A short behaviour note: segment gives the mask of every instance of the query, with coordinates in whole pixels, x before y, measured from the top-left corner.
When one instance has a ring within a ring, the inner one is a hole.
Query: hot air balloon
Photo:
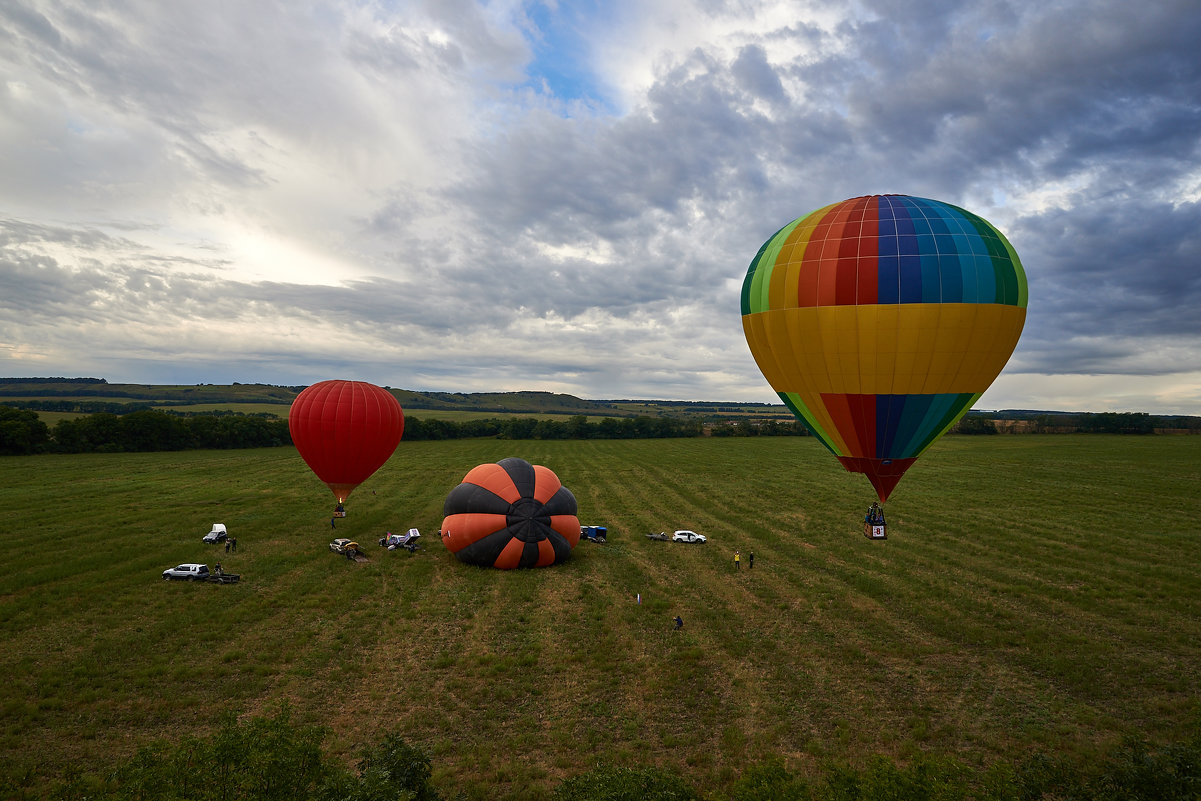
[[[865,472],[883,503],[915,460],[969,410],[1002,370],[1018,342],[1026,318],[1027,282],[1019,257],[1004,236],[980,216],[943,202],[901,195],[879,195],[854,198],[819,209],[788,224],[764,243],[747,270],[741,293],[742,322],[748,345],[762,373],[786,405],[850,472]]]
[[[468,472],[461,483],[450,492],[445,501],[441,535],[444,543],[463,563],[506,569],[549,566],[567,560],[579,540],[581,531],[575,497],[549,468],[511,456],[496,463],[479,465]]]
[[[290,409],[288,422],[292,439],[302,457],[316,475],[330,487],[340,508],[351,492],[384,464],[395,450],[403,434],[404,421],[402,408],[394,396],[385,389],[366,382],[341,380],[328,380],[309,386],[297,396]]]

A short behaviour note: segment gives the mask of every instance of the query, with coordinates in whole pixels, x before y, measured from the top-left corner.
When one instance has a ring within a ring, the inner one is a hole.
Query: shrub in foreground
[[[362,749],[357,777],[344,772],[331,777],[320,793],[321,801],[397,801],[402,798],[408,801],[440,801],[441,797],[430,783],[431,767],[428,757],[419,749],[410,745],[398,734],[388,734],[380,744]]]
[[[701,801],[701,796],[682,778],[674,774],[654,768],[634,768],[602,766],[581,775],[564,780],[553,792],[554,801]]]
[[[662,768],[601,766],[563,781],[552,793],[554,801],[1052,801],[1201,801],[1201,737],[1156,749],[1137,739],[1087,761],[1038,753],[1014,766],[1002,763],[978,772],[951,759],[923,756],[903,766],[881,756],[862,768],[830,764],[814,779],[792,775],[777,757],[747,768],[727,792],[700,793],[683,777]],[[59,800],[94,799],[117,801],[192,799],[199,801],[273,801],[442,801],[432,783],[429,757],[396,734],[387,734],[376,744],[363,748],[354,772],[323,755],[324,728],[293,724],[287,706],[281,706],[274,716],[240,721],[232,714],[223,716],[218,730],[207,739],[186,735],[174,743],[156,742],[144,747],[106,776],[77,773],[61,777],[52,797]],[[31,789],[36,778],[29,773],[18,781],[0,782],[0,796],[21,800],[39,797]]]

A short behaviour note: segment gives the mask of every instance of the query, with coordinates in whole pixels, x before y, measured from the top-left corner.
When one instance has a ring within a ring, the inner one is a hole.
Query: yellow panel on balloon
[[[922,304],[806,307],[764,311],[743,316],[744,330],[760,368],[774,390],[782,393],[895,394],[975,393],[985,390],[1008,359],[1020,335],[1026,311],[1023,307],[994,304],[938,304]],[[764,348],[761,343],[790,341],[791,359],[779,361],[768,354],[782,352],[782,348]]]

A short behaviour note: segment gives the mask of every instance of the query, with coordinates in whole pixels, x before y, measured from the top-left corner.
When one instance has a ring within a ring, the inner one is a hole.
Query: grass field
[[[209,404],[156,404],[153,408],[168,411],[197,414],[225,411],[249,415],[258,414],[265,414],[286,420],[290,409],[290,404],[268,403],[213,403]]]
[[[552,442],[458,441],[402,443],[393,459],[350,498],[349,517],[330,532],[332,497],[290,447],[257,451],[19,457],[0,459],[0,498],[8,512],[0,526],[1,771],[47,784],[70,767],[99,771],[153,739],[208,732],[221,709],[266,714],[286,700],[300,720],[329,726],[328,748],[347,755],[386,731],[398,731],[431,755],[437,785],[472,798],[545,798],[560,779],[604,762],[671,767],[706,789],[727,786],[745,766],[773,754],[804,774],[830,758],[855,762],[880,753],[901,760],[928,752],[979,766],[1040,751],[1087,756],[1132,734],[1170,743],[1201,725],[1201,437],[1066,436],[946,437],[911,470],[888,503],[889,540],[867,541],[858,522],[873,496],[864,477],[845,473],[811,437]],[[552,467],[579,500],[581,522],[609,525],[609,545],[581,542],[569,564],[547,570],[498,572],[461,565],[437,541],[442,502],[470,467],[512,455]],[[182,561],[220,562],[244,579],[232,586],[164,583],[160,571]],[[427,535],[417,554],[379,550],[377,537],[413,526]],[[326,550],[332,534],[358,538],[371,561],[353,564]],[[649,541],[643,534],[680,527],[708,534],[704,547]],[[236,555],[199,543],[213,522],[225,522],[239,543]],[[756,553],[754,569],[734,570],[733,550]],[[683,632],[670,631],[676,613],[686,621]]]
[[[472,420],[522,418],[530,418],[538,420],[555,420],[564,421],[577,415],[548,412],[491,412],[451,409],[406,409],[404,412],[406,419],[411,417],[423,420],[438,420],[449,421],[457,423]],[[588,423],[597,423],[605,417],[584,415]]]

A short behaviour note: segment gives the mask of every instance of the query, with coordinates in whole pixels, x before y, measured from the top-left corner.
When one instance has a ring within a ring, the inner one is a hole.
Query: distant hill
[[[270,403],[289,404],[304,387],[284,387],[261,384],[248,384],[216,385],[212,384],[176,385],[110,384],[105,379],[87,378],[0,378],[0,398],[79,398],[152,402],[193,403]]]
[[[567,394],[536,391],[466,393],[416,391],[386,387],[399,401],[406,412],[426,410],[433,412],[457,411],[503,415],[584,415],[590,417],[651,417],[694,418],[707,421],[768,420],[791,421],[793,416],[783,404],[630,399],[590,400]],[[113,384],[102,378],[72,378],[52,377],[0,378],[0,404],[38,406],[32,402],[57,400],[96,401],[161,406],[248,404],[289,405],[306,386],[283,386],[255,383],[173,385]],[[972,411],[968,414],[998,421],[1029,421],[1058,430],[1079,425],[1078,416],[1091,416],[1104,423],[1113,417],[1146,416],[1139,413],[1099,413],[1013,409]],[[1144,424],[1193,430],[1201,426],[1200,418],[1183,415],[1159,415]]]
[[[568,394],[534,391],[468,393],[424,392],[387,387],[407,411],[464,411],[503,414],[549,414],[624,417],[644,415],[654,417],[746,417],[791,419],[791,415],[782,404],[649,400],[587,400]],[[305,387],[262,384],[232,384],[164,385],[114,384],[100,378],[0,378],[0,402],[43,400],[72,400],[182,405],[243,404],[253,403],[289,405]]]
[[[611,407],[604,402],[584,400],[572,395],[537,391],[478,393],[422,392],[408,390],[388,388],[405,409],[450,410],[494,412],[579,414],[592,415],[612,413]]]

